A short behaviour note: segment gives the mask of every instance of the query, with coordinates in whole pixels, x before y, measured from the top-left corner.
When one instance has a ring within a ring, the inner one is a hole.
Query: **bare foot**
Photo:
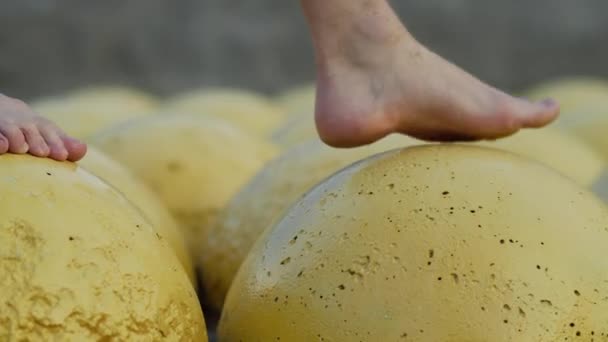
[[[77,140],[67,136],[64,132],[51,122],[35,113],[23,102],[0,94],[0,154],[8,153],[23,154],[28,153],[34,156],[41,157],[46,157],[60,161],[79,161],[85,154],[87,149],[86,145]]]
[[[551,100],[533,103],[523,99],[515,98],[487,85],[425,48],[411,36],[385,0],[301,0],[312,31],[317,61],[317,85],[316,124],[321,138],[331,146],[348,147],[371,143],[391,133],[399,132],[425,140],[438,141],[493,139],[510,135],[522,128],[535,128],[544,126],[556,118],[559,111],[557,103]]]

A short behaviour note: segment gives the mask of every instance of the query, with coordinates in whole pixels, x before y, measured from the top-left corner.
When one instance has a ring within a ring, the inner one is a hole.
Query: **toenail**
[[[554,107],[558,104],[557,101],[551,98],[546,98],[538,103],[546,107]]]

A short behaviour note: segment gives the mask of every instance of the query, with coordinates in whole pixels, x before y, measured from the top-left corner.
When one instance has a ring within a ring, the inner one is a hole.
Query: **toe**
[[[58,133],[57,129],[51,126],[46,126],[40,131],[44,140],[48,146],[50,150],[48,156],[52,159],[59,161],[63,161],[67,160],[68,156],[68,152],[63,142]]]
[[[66,136],[61,137],[61,138],[67,150],[68,154],[67,160],[75,162],[83,158],[87,151],[87,145],[76,139]]]
[[[472,137],[484,139],[497,139],[506,137],[516,133],[521,129],[530,128],[539,128],[545,126],[555,120],[559,112],[559,107],[555,101],[547,100],[538,103],[534,103],[524,99],[515,98],[505,94],[502,94],[493,102],[492,109],[484,111],[492,114],[470,116],[473,120],[466,120]]]
[[[547,99],[536,103],[523,99],[516,99],[513,104],[512,112],[518,119],[520,128],[540,128],[550,123],[556,119],[559,114],[559,106],[557,102],[551,99]]]
[[[522,121],[523,127],[530,128],[537,128],[542,127],[554,121],[558,116],[560,112],[560,108],[558,102],[552,99],[546,99],[534,104],[535,109],[532,114],[525,117]]]
[[[4,154],[8,152],[9,148],[9,143],[7,138],[2,134],[0,134],[0,154]]]
[[[37,126],[32,124],[33,125],[27,125],[21,128],[21,130],[29,147],[29,153],[35,156],[42,157],[47,157],[50,151],[49,147],[43,138]]]
[[[29,148],[24,135],[20,128],[16,125],[11,123],[0,125],[0,132],[5,136],[8,141],[8,151],[12,153],[19,154],[23,154],[28,152]]]

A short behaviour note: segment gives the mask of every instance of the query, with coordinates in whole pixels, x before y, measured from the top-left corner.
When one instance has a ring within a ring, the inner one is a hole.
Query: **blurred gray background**
[[[93,83],[115,83],[140,87],[160,95],[167,95],[196,86],[213,85],[251,88],[266,92],[275,92],[288,86],[314,80],[314,66],[310,40],[297,0],[0,0],[0,92],[27,99],[43,95],[51,95],[69,89]],[[563,75],[577,74],[608,76],[608,0],[392,0],[393,5],[415,35],[434,50],[488,82],[508,90],[518,90],[535,82]]]

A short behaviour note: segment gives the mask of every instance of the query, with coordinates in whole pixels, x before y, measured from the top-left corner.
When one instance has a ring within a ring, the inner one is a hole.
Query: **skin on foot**
[[[85,155],[87,146],[79,141],[68,136],[53,123],[37,114],[28,106],[22,101],[0,94],[0,154],[8,153],[23,154],[27,153],[39,157],[46,157],[60,161],[78,161]]]
[[[508,136],[523,128],[537,128],[548,124],[556,118],[560,108],[554,100],[547,100],[534,103],[527,100],[513,97],[486,84],[427,49],[412,37],[385,0],[337,0],[330,2],[322,0],[301,0],[311,28],[317,62],[317,86],[316,123],[319,134],[327,144],[338,147],[351,147],[371,143],[391,133],[401,133],[429,141],[442,141],[492,139]]]

